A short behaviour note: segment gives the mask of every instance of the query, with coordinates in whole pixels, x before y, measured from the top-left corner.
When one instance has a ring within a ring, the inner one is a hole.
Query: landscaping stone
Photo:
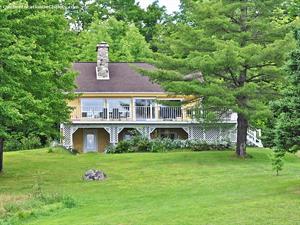
[[[103,171],[98,170],[94,169],[89,169],[91,170],[86,171],[83,177],[84,180],[96,181],[100,181],[106,179],[107,176],[106,175]]]

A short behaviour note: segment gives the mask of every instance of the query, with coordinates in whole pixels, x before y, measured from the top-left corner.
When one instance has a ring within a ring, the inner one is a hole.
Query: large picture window
[[[84,99],[81,99],[81,107],[82,117],[87,118],[104,118],[105,111],[104,108],[104,99],[99,99],[88,98]]]
[[[113,119],[126,119],[130,117],[130,99],[108,99],[109,113],[110,118]]]

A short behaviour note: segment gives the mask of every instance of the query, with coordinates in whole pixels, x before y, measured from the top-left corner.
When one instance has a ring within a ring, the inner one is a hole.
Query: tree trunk
[[[4,147],[4,139],[2,138],[0,138],[0,172],[2,172],[3,168],[3,153],[4,149],[3,151]]]
[[[239,113],[238,112],[237,130],[237,139],[236,152],[237,156],[241,157],[245,157],[246,155],[247,134],[248,126],[248,121],[243,114]]]

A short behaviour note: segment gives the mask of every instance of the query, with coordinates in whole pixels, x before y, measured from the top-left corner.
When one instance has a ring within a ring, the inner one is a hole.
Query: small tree
[[[274,149],[272,154],[270,158],[271,158],[273,170],[276,171],[276,176],[280,175],[279,174],[279,171],[282,171],[284,162],[283,157],[284,159],[285,152],[283,150],[275,149]]]

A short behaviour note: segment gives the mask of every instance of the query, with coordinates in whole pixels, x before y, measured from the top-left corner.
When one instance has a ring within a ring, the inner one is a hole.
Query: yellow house
[[[105,43],[100,43],[97,47],[97,62],[82,62],[74,63],[73,67],[79,74],[76,79],[77,89],[74,91],[80,96],[68,104],[74,109],[71,115],[70,123],[61,125],[61,129],[63,136],[62,143],[65,147],[75,149],[81,152],[104,152],[106,147],[110,144],[114,145],[122,140],[130,138],[130,130],[135,129],[143,135],[149,138],[194,139],[212,142],[225,140],[229,140],[235,143],[236,135],[236,113],[228,114],[221,122],[216,123],[214,127],[206,128],[197,121],[193,115],[193,110],[187,105],[182,105],[181,102],[191,96],[171,96],[167,93],[157,84],[152,83],[148,77],[143,76],[136,71],[133,67],[139,67],[145,69],[153,69],[154,67],[145,63],[110,63],[108,60],[109,46]]]

